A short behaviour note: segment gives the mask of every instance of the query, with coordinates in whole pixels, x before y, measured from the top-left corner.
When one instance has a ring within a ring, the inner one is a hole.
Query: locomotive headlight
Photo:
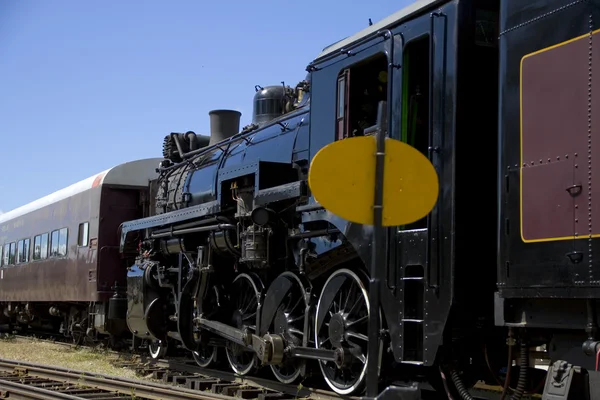
[[[256,207],[251,213],[251,218],[254,224],[261,226],[267,225],[275,220],[276,214],[273,210],[262,207]]]

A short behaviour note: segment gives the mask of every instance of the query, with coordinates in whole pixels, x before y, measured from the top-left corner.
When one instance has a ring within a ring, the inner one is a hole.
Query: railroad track
[[[292,398],[296,399],[345,400],[361,400],[356,396],[339,396],[333,392],[299,385],[287,385],[271,379],[253,376],[246,376],[242,377],[226,371],[199,367],[194,362],[181,358],[154,360],[149,357],[136,355],[126,360],[122,359],[114,363],[115,366],[132,369],[141,375],[151,375],[156,379],[161,379],[166,382],[182,382],[187,388],[195,388],[195,379],[206,379],[210,383],[211,379],[224,385],[241,385],[254,388],[258,390],[266,390],[269,394],[266,398],[283,399]],[[477,400],[500,400],[502,388],[489,385],[479,384],[475,387],[470,389],[471,396]],[[444,399],[444,394],[436,393],[423,393],[423,400]],[[531,395],[525,394],[521,400],[530,400],[541,399],[541,395]]]
[[[259,394],[269,395],[259,397],[263,398],[284,399],[290,398],[297,399],[307,398],[321,400],[339,400],[341,397],[331,391],[299,385],[288,385],[269,378],[250,376],[241,377],[232,372],[214,369],[201,368],[189,357],[174,356],[167,359],[155,360],[143,354],[110,350],[106,350],[107,360],[116,367],[129,369],[135,371],[137,375],[162,381],[168,385],[176,385],[193,390],[218,390],[223,389],[225,394],[234,393],[238,389],[245,390],[244,395],[249,396],[253,393],[258,396],[245,398],[258,398]],[[36,337],[35,340],[73,348],[78,347],[91,347],[84,345],[79,346],[67,341],[57,340],[51,335],[41,335],[41,337]],[[14,339],[31,340],[33,336],[13,335]],[[345,395],[344,399],[354,399]]]
[[[249,399],[266,400],[271,398],[280,400],[299,399],[303,396],[286,396],[281,393],[253,388],[243,384],[235,384],[197,375],[192,378],[179,375],[182,379],[173,379],[171,385],[140,381],[110,376],[22,362],[0,359],[0,398],[36,400],[63,399],[67,400],[84,399],[106,400],[119,399],[152,400],[216,400]],[[183,381],[189,385],[193,383],[192,388],[182,386]]]
[[[50,397],[14,397],[17,392],[8,398],[39,399],[112,399],[133,398],[137,400],[146,399],[229,399],[236,398],[273,400],[302,399],[337,400],[343,398],[331,391],[300,385],[287,385],[266,377],[248,376],[243,377],[227,371],[200,367],[191,359],[184,357],[171,357],[167,359],[155,360],[143,354],[107,350],[108,361],[116,367],[134,370],[138,375],[162,382],[161,384],[117,378],[104,375],[52,367],[46,367],[29,363],[4,360],[0,359],[0,395],[5,383],[3,372],[11,373],[11,379],[25,367],[30,381],[45,389],[52,383],[69,391],[74,384],[81,385],[80,379],[84,379],[85,385],[99,381],[105,384],[115,382],[128,382],[119,389],[109,386],[99,386],[91,385],[84,393],[92,397],[58,397],[54,394]],[[471,395],[476,399],[495,400],[500,398],[501,388],[494,386],[478,385],[471,389]],[[71,375],[68,381],[53,378],[47,375],[32,374],[33,368],[54,371],[54,375],[67,373],[78,377],[74,382]],[[164,390],[175,391],[175,397],[168,397],[152,392],[157,384]],[[73,343],[38,337],[37,340],[72,347],[78,347]],[[135,398],[131,396],[130,383],[136,384]],[[525,395],[522,400],[542,398],[538,395],[530,396]],[[32,339],[32,337],[18,335],[17,339]],[[31,380],[31,377],[38,379],[48,379],[48,382]],[[359,397],[344,396],[343,399],[359,399]],[[198,397],[183,397],[184,394]]]
[[[113,365],[134,370],[139,375],[148,376],[169,383],[179,384],[191,389],[202,390],[213,384],[234,388],[239,387],[246,387],[265,394],[264,398],[283,399],[292,398],[296,399],[337,400],[342,398],[330,391],[298,385],[287,385],[271,379],[253,376],[240,376],[228,371],[204,368],[197,366],[194,361],[182,358],[154,360],[149,357],[137,356],[120,359],[112,362]],[[345,396],[344,399],[360,399],[357,397]]]

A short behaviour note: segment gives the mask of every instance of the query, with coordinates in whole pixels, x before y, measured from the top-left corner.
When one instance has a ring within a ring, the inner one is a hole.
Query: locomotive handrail
[[[188,158],[203,154],[212,150],[218,148],[225,152],[222,146],[229,145],[234,141],[241,139],[246,139],[250,134],[259,130],[263,130],[279,122],[280,118],[277,118],[262,126],[256,125],[252,125],[252,128],[248,130],[244,129],[240,132],[224,140],[202,148],[196,149],[186,153],[181,154],[182,161],[173,164],[167,167],[159,167],[158,172],[167,172],[177,168],[186,162],[189,162]],[[290,118],[305,113],[309,112],[311,106],[307,105],[298,108],[286,114],[282,115],[282,117]],[[250,144],[253,142],[248,142],[246,143]]]
[[[209,231],[215,230],[219,230],[236,229],[236,226],[231,224],[215,224],[217,225],[202,226],[190,228],[180,229],[162,233],[154,233],[149,236],[153,239],[168,237],[172,237],[172,236],[190,233],[204,232]]]
[[[434,38],[435,30],[435,24],[434,22],[436,18],[443,18],[444,22],[444,39],[442,44],[444,53],[443,62],[443,75],[442,80],[444,83],[442,93],[445,92],[445,79],[446,35],[446,15],[441,12],[431,12],[430,17],[429,48],[429,86],[428,90],[429,94],[429,113],[428,117],[429,121],[428,132],[428,158],[433,164],[433,154],[440,151],[439,147],[433,145],[434,135],[434,92],[433,88],[434,84],[435,48],[435,42]],[[439,274],[440,262],[439,251],[435,252],[439,255],[436,260],[435,276],[432,280],[431,256],[432,242],[432,214],[427,215],[427,231],[430,233],[427,235],[425,257],[425,264],[428,274],[427,285],[436,288],[439,286]],[[439,241],[440,231],[440,213],[438,210],[437,214],[436,245],[439,250],[440,240]],[[441,208],[439,203],[443,200],[439,198],[437,207],[439,211]],[[443,130],[439,136],[443,138]],[[442,113],[443,115],[443,107],[441,107]],[[443,120],[441,125],[443,129]]]

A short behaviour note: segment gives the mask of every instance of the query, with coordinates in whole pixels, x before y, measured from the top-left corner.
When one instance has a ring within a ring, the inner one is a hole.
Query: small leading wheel
[[[167,352],[168,349],[167,344],[162,341],[158,340],[160,341],[154,341],[148,345],[148,347],[149,353],[152,359],[159,359],[165,356]]]
[[[257,310],[259,302],[259,298],[263,288],[262,284],[258,287],[253,278],[245,272],[236,277],[232,283],[231,292],[234,296],[233,306],[234,310],[231,319],[231,325],[239,329],[247,329],[252,333],[256,333]],[[226,353],[228,361],[233,371],[240,375],[245,375],[254,370],[257,365],[257,359],[254,353],[246,349],[245,347],[229,341],[226,346]]]
[[[331,361],[318,361],[325,380],[332,390],[341,395],[349,395],[361,391],[364,387],[368,362],[368,334],[368,324],[370,308],[367,291],[363,282],[356,273],[348,269],[340,269],[333,273],[326,282],[319,297],[315,322],[315,347],[328,350],[343,349],[349,356],[340,367]]]
[[[304,337],[304,324],[306,317],[307,303],[305,287],[297,276],[290,272],[284,272],[273,282],[272,286],[275,287],[283,280],[287,280],[290,287],[278,306],[276,313],[270,326],[269,331],[283,336],[286,341],[296,346],[302,346]],[[286,384],[292,383],[299,377],[306,362],[305,359],[296,358],[287,360],[281,365],[271,365],[272,372],[279,381]]]

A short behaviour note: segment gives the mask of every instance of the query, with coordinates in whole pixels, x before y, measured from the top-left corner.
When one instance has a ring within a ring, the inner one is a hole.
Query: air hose
[[[520,345],[520,367],[517,385],[511,398],[511,400],[520,400],[525,392],[527,381],[527,373],[529,366],[529,348],[527,342],[522,337]]]
[[[461,379],[456,369],[451,369],[450,374],[451,378],[460,397],[464,400],[474,400],[474,399],[469,393]]]
[[[527,342],[523,337],[520,342],[520,355],[519,364],[520,368],[517,385],[510,400],[520,400],[525,392],[528,379],[528,375],[527,374],[529,366],[529,348]],[[452,368],[450,371],[450,375],[451,379],[454,384],[457,391],[462,400],[475,400],[470,394],[465,386],[458,373],[456,368]],[[506,395],[506,388],[507,390],[509,385],[510,367],[510,361],[509,362],[507,373],[507,379],[502,398]],[[513,358],[509,356],[509,360]]]

